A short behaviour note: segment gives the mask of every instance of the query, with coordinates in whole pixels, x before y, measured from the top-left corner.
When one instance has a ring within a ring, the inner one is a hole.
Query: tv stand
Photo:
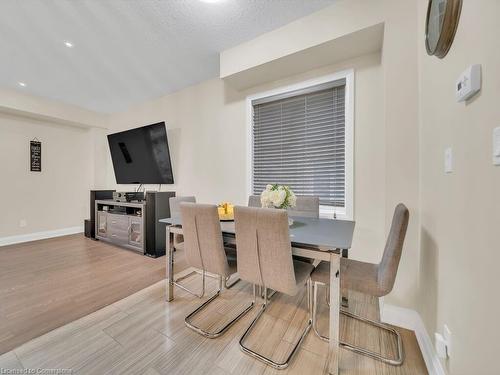
[[[145,254],[145,245],[144,236],[146,225],[145,217],[146,213],[146,206],[145,202],[116,202],[112,200],[95,200],[96,210],[96,224],[95,231],[97,239],[112,243]]]
[[[165,255],[165,226],[159,223],[160,218],[170,217],[169,198],[175,196],[175,192],[146,192],[145,200],[133,202],[120,202],[109,199],[95,201],[95,234],[96,239],[104,241],[153,257]]]

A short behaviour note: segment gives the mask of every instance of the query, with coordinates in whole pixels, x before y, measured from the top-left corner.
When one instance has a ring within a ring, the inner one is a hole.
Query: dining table
[[[330,277],[329,298],[330,302],[329,313],[329,327],[328,366],[329,374],[337,375],[339,370],[340,315],[341,297],[340,283],[341,273],[340,263],[342,254],[351,248],[355,221],[322,218],[294,217],[289,229],[292,254],[298,256],[311,259],[330,262]],[[174,301],[174,254],[173,238],[174,234],[182,234],[182,217],[171,217],[158,220],[166,225],[166,301],[170,302]],[[221,221],[221,229],[224,243],[236,244],[235,237],[236,237],[234,221]]]

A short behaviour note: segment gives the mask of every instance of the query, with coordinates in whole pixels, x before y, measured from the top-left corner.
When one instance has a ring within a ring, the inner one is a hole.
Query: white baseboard
[[[45,231],[14,236],[0,238],[0,246],[4,246],[14,244],[26,242],[38,240],[50,238],[62,236],[79,233],[83,232],[83,226],[76,226],[74,227],[65,228],[49,231]]]
[[[429,375],[447,375],[438,357],[431,339],[419,314],[413,310],[383,303],[382,299],[380,299],[380,309],[382,322],[414,331],[423,357],[428,371]]]

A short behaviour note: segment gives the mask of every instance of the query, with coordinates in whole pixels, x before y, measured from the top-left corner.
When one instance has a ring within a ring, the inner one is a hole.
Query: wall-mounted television
[[[174,182],[166,129],[164,122],[154,124],[108,135],[108,141],[117,184],[173,184]]]

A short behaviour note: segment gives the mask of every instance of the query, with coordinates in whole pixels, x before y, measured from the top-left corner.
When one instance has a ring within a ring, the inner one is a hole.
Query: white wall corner
[[[381,318],[382,322],[414,331],[423,357],[428,371],[429,375],[447,375],[438,357],[432,341],[418,312],[413,310],[383,303],[383,299],[379,299],[380,305]]]
[[[73,227],[64,228],[50,231],[45,231],[26,234],[13,236],[5,237],[0,238],[0,246],[4,246],[14,244],[21,243],[38,240],[68,235],[80,233],[84,231],[82,226],[77,226]]]

